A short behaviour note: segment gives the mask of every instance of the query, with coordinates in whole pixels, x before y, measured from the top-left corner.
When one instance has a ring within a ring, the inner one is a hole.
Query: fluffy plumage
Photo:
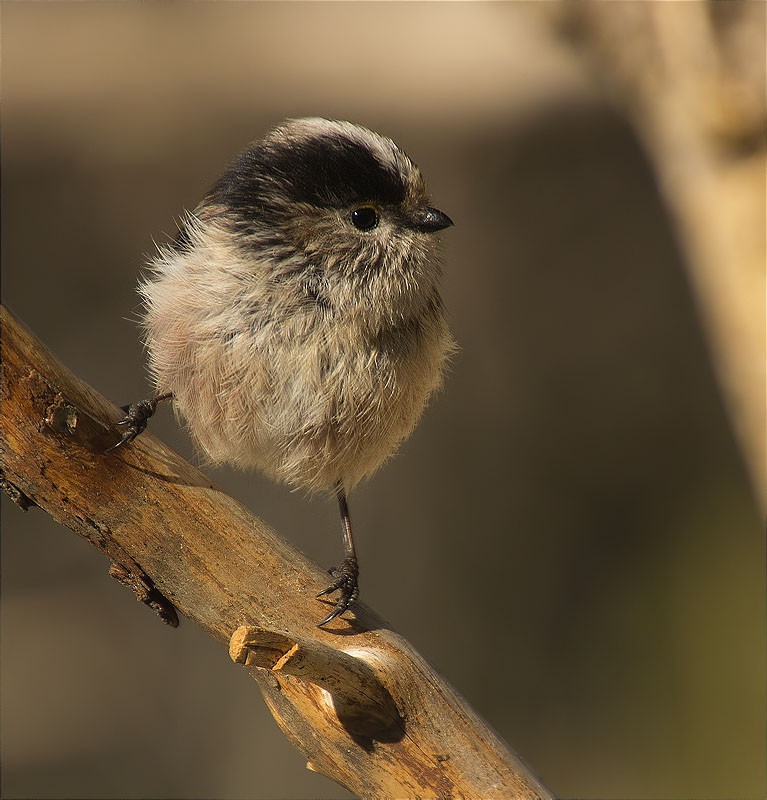
[[[175,244],[161,249],[140,289],[145,304],[144,325],[151,372],[159,393],[172,392],[176,411],[184,418],[195,441],[212,461],[259,469],[273,479],[311,490],[349,489],[376,469],[412,430],[440,380],[452,344],[438,291],[440,270],[435,231],[451,222],[430,208],[426,186],[416,165],[390,140],[348,122],[302,119],[289,121],[243,152],[186,220]],[[358,230],[351,220],[353,210],[371,205],[379,218],[372,230]]]

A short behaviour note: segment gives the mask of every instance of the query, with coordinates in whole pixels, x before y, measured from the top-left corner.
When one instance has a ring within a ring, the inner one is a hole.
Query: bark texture
[[[178,624],[176,610],[203,628],[253,674],[279,726],[308,759],[308,767],[325,774],[363,797],[547,798],[552,796],[507,746],[407,642],[364,605],[323,629],[315,627],[324,610],[315,596],[327,583],[327,574],[147,431],[130,445],[110,454],[103,452],[119,439],[120,410],[68,371],[12,314],[2,309],[2,405],[0,455],[3,487],[20,507],[39,506],[59,522],[80,534],[111,560],[110,572],[171,625]]]

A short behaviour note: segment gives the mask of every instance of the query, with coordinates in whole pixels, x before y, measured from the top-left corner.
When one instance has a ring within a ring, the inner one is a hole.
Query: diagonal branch
[[[202,627],[254,675],[278,724],[309,761],[309,768],[324,773],[362,797],[548,798],[552,796],[513,752],[409,644],[368,608],[357,603],[354,617],[319,630],[315,595],[324,585],[327,574],[148,432],[115,454],[103,452],[120,437],[113,423],[122,416],[117,408],[67,370],[9,311],[2,309],[2,389],[0,459],[3,487],[22,508],[34,503],[106,554],[113,564],[109,572],[130,587],[170,625],[178,624],[175,609]]]

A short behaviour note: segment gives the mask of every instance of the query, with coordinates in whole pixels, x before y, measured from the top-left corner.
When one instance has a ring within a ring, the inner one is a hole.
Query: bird
[[[432,206],[428,188],[417,165],[391,139],[352,122],[312,117],[285,120],[239,154],[193,210],[184,214],[176,239],[160,247],[138,289],[143,302],[141,322],[154,395],[124,407],[120,439],[110,450],[125,447],[143,431],[159,403],[169,399],[201,453],[212,463],[259,470],[274,481],[336,497],[341,518],[345,558],[331,573],[332,581],[317,597],[340,592],[331,612],[317,624],[322,627],[345,612],[359,596],[359,569],[347,500],[350,491],[388,459],[411,433],[432,396],[442,385],[446,366],[455,347],[440,294],[442,267],[440,232],[454,224],[448,216]]]

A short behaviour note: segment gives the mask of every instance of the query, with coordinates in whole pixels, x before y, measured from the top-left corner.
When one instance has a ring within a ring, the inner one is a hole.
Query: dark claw
[[[338,568],[331,570],[331,574],[335,576],[335,581],[316,596],[320,597],[340,589],[341,593],[338,601],[328,616],[318,623],[319,628],[339,616],[357,599],[359,593],[358,584],[358,566],[355,558],[346,558]]]
[[[157,399],[147,399],[122,407],[126,414],[124,418],[115,424],[124,427],[121,439],[114,445],[106,449],[105,452],[111,452],[134,440],[137,436],[145,430],[149,419],[155,412],[157,405]]]
[[[122,446],[127,443],[133,440],[137,434],[135,435],[128,431],[126,431],[118,442],[105,450],[104,453],[107,453],[115,451]]]

